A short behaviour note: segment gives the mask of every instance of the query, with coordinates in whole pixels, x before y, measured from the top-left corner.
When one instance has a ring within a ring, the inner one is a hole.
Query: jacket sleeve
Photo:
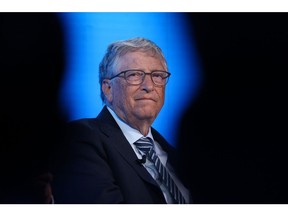
[[[96,203],[103,204],[124,203],[123,195],[117,183],[109,166],[109,160],[105,150],[105,143],[101,142],[100,134],[97,127],[91,127],[87,124],[75,121],[70,123],[61,149],[57,154],[54,172],[54,180],[52,186],[52,191],[54,198],[56,204],[89,204]]]

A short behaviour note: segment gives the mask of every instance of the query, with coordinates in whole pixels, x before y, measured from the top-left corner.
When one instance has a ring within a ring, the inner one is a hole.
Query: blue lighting
[[[179,121],[184,111],[196,95],[199,84],[199,72],[193,37],[187,30],[190,24],[187,22],[183,13],[166,13],[162,12],[156,13],[136,13],[128,12],[106,13],[102,12],[90,13],[78,12],[80,13],[61,13],[60,15],[65,27],[66,54],[67,60],[66,73],[61,94],[61,103],[70,120],[89,117],[96,117],[103,106],[100,96],[100,87],[98,81],[98,66],[103,56],[108,45],[113,41],[131,38],[140,36],[150,39],[160,46],[167,60],[169,69],[172,74],[166,89],[165,104],[158,117],[152,125],[169,141],[171,145],[176,145],[177,129],[180,123]]]

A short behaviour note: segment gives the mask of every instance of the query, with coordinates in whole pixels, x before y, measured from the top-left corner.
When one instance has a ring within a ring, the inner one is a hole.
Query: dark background
[[[49,184],[52,179],[49,173],[50,156],[53,152],[56,146],[64,118],[58,108],[58,91],[61,84],[64,69],[65,61],[62,30],[63,28],[60,21],[56,15],[52,13],[0,13],[0,69],[1,73],[0,86],[0,122],[1,126],[0,133],[0,203],[42,203],[49,202]]]
[[[184,175],[188,180],[195,203],[240,203],[247,204],[288,203],[287,176],[286,172],[288,163],[287,154],[287,109],[287,101],[288,87],[287,83],[288,59],[288,13],[191,13],[186,15],[191,24],[191,33],[195,37],[204,79],[199,95],[191,104],[183,118],[180,126],[181,130],[178,141],[181,150]]]

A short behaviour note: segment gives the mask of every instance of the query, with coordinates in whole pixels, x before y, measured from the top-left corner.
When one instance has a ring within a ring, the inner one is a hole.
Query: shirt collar
[[[133,128],[123,121],[112,109],[107,106],[108,110],[111,114],[115,120],[126,138],[130,144],[132,144],[138,140],[143,136],[139,131]],[[152,139],[154,141],[151,131],[151,127],[150,126],[149,131],[146,137],[148,137]]]

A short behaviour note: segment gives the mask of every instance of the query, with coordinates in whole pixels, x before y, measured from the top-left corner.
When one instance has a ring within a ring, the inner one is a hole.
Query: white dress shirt
[[[139,160],[143,158],[142,157],[141,153],[134,144],[139,139],[144,136],[137,130],[131,127],[122,120],[117,115],[111,108],[107,107],[109,111],[119,126],[124,135],[137,156]],[[153,137],[151,132],[151,128],[149,128],[149,131],[147,137],[151,138],[154,142],[154,149],[161,162],[166,168],[177,186],[182,194],[186,202],[186,203],[190,203],[189,200],[189,192],[183,185],[176,176],[173,170],[169,169],[167,162],[168,155],[167,154],[161,147],[157,141],[155,141]],[[157,180],[158,176],[158,172],[155,169],[153,164],[148,159],[143,165],[153,178],[159,185],[162,191],[164,196],[167,203],[173,203],[172,199],[169,192],[167,190],[165,186],[161,184],[159,180]]]

